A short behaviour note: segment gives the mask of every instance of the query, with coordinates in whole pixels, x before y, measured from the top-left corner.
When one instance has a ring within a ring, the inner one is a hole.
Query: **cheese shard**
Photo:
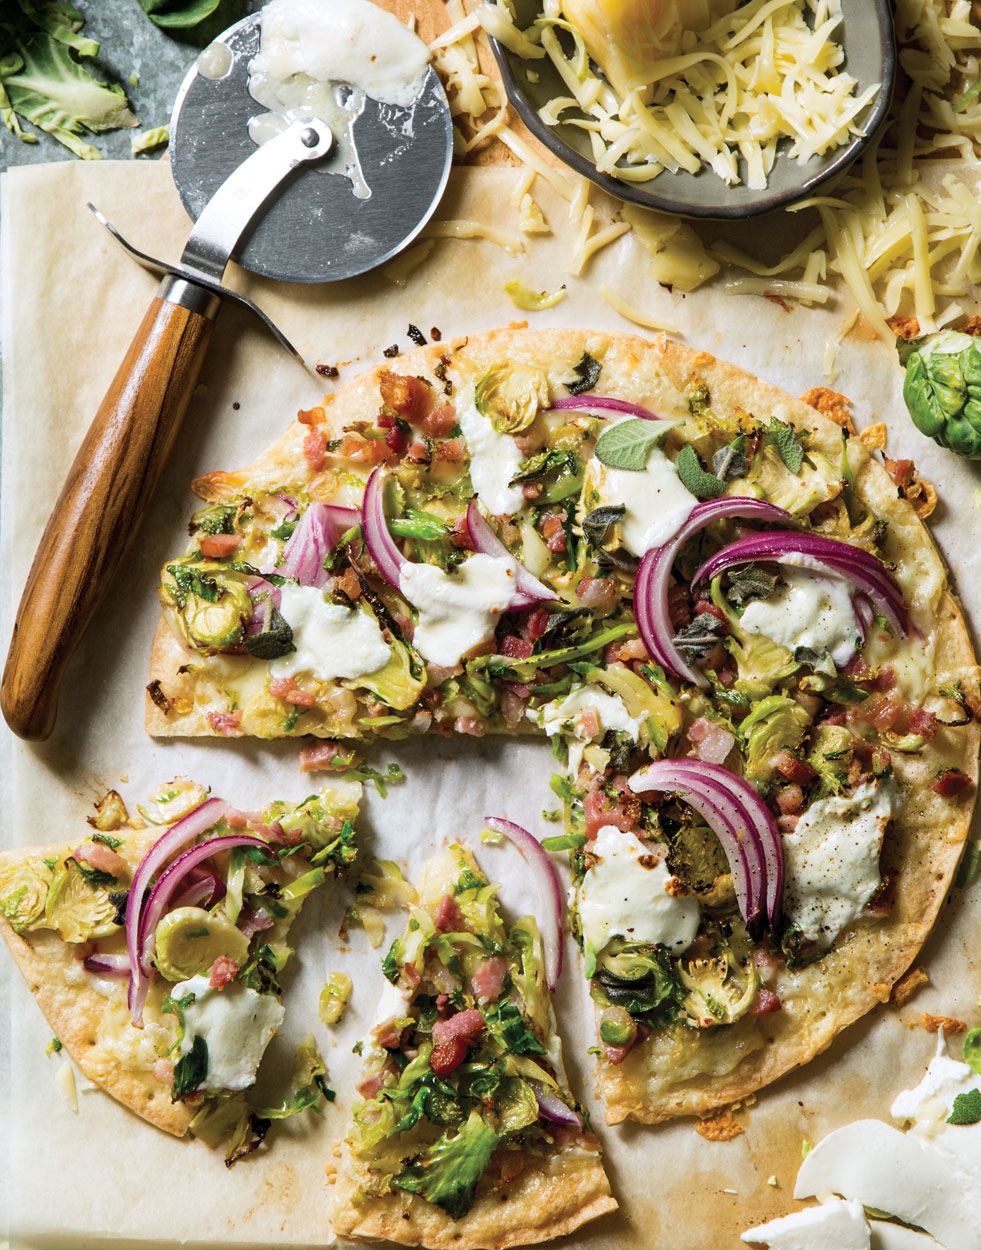
[[[843,1201],[832,1198],[818,1206],[806,1209],[753,1228],[742,1234],[741,1240],[747,1243],[764,1243],[773,1250],[870,1250],[870,1232],[860,1201]]]

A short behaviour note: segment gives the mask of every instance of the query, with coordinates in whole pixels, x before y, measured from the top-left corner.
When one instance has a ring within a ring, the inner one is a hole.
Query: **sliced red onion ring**
[[[495,558],[503,557],[511,560],[517,565],[516,582],[516,592],[509,604],[510,610],[518,610],[543,601],[555,601],[556,595],[517,561],[493,530],[480,511],[477,498],[473,497],[468,506],[466,517],[468,535],[475,550]]]
[[[687,520],[668,542],[645,553],[639,567],[634,590],[634,609],[641,639],[651,656],[669,673],[700,686],[708,686],[707,678],[687,664],[672,642],[675,631],[671,623],[668,605],[668,589],[670,574],[676,557],[683,544],[693,535],[714,520],[734,516],[762,521],[789,523],[794,519],[788,512],[764,501],[742,496],[733,496],[699,503],[692,510]]]
[[[340,532],[343,533],[361,523],[361,513],[359,508],[333,504],[325,504],[326,511]]]
[[[583,1128],[581,1117],[575,1111],[568,1107],[554,1091],[545,1086],[542,1082],[531,1080],[530,1084],[539,1108],[540,1115],[542,1119],[571,1127]]]
[[[297,514],[299,507],[297,500],[283,493],[278,493],[274,496],[287,505],[288,510],[283,519],[288,522],[293,519]]]
[[[659,421],[663,419],[649,409],[632,402],[605,396],[580,395],[560,398],[551,403],[551,410],[572,410],[591,409],[612,411],[651,421]]]
[[[740,539],[719,551],[697,570],[692,580],[693,586],[733,566],[759,560],[815,569],[821,573],[837,575],[850,581],[856,590],[865,595],[900,636],[907,637],[912,627],[902,590],[880,560],[862,549],[840,541],[813,534],[791,533],[766,533]]]
[[[311,501],[302,515],[284,549],[282,559],[275,571],[281,575],[294,579],[301,585],[323,588],[330,576],[324,567],[324,559],[339,538],[338,527],[327,506],[317,501]]]
[[[629,779],[628,784],[636,794],[650,791],[678,793],[707,820],[719,838],[732,872],[738,907],[751,934],[758,937],[765,918],[771,925],[777,917],[783,882],[782,849],[772,816],[750,784],[723,766],[680,760],[661,760],[647,765]]]
[[[83,966],[86,971],[105,976],[118,976],[129,975],[131,968],[130,961],[127,955],[97,953],[86,957],[83,961]]]
[[[399,550],[388,528],[384,507],[384,490],[385,478],[380,468],[375,468],[368,479],[362,504],[361,521],[366,545],[373,561],[384,578],[395,588],[399,588],[401,570],[408,560]]]
[[[185,890],[175,898],[173,904],[174,908],[181,907],[209,907],[223,898],[226,892],[226,885],[212,872],[196,880],[192,880]]]
[[[254,836],[242,834],[233,834],[212,839],[186,850],[163,871],[150,893],[139,923],[139,967],[142,974],[148,977],[154,952],[154,935],[156,927],[168,909],[174,895],[179,889],[190,871],[198,864],[218,853],[247,845],[269,850],[269,844]]]
[[[488,827],[504,835],[516,846],[527,862],[541,898],[543,909],[541,931],[546,982],[550,990],[554,990],[562,970],[563,958],[562,925],[563,904],[562,887],[553,863],[536,838],[521,826],[502,818],[486,817],[485,822]]]
[[[861,642],[864,647],[866,643],[874,622],[874,610],[864,594],[856,593],[851,596],[851,601],[859,627]]]
[[[209,798],[189,813],[158,838],[149,849],[135,872],[128,896],[125,923],[127,945],[131,974],[128,996],[128,1003],[134,1027],[143,1027],[142,1012],[150,984],[149,975],[144,973],[140,966],[139,953],[139,938],[144,896],[151,879],[164,863],[191,841],[213,827],[230,807],[226,801],[216,798]]]

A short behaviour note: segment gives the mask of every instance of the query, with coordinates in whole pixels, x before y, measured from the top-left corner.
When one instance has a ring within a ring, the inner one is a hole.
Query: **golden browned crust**
[[[337,1181],[332,1201],[334,1233],[358,1240],[382,1240],[408,1246],[424,1246],[436,1250],[503,1250],[507,1247],[539,1243],[574,1231],[585,1223],[617,1208],[598,1153],[576,1150],[550,1160],[528,1159],[520,1175],[507,1185],[481,1187],[471,1210],[462,1218],[454,1221],[446,1212],[415,1195],[397,1191],[358,1206],[353,1199],[366,1176],[345,1171]]]
[[[126,1002],[127,978],[98,979],[82,970],[79,949],[54,930],[36,929],[20,937],[0,915],[0,932],[30,990],[53,1032],[87,1078],[149,1122],[177,1136],[184,1136],[195,1113],[182,1102],[172,1103],[170,1080],[157,1080],[152,1073],[158,1057],[154,1039],[159,1043],[162,1030],[158,995],[151,997],[145,1011],[146,1028],[139,1031],[130,1025]],[[28,859],[69,854],[68,845],[4,853],[0,858],[0,868]],[[137,838],[130,838],[126,850],[135,849]]]

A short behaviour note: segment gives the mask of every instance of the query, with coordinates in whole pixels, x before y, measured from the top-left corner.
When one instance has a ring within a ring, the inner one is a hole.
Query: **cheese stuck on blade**
[[[272,678],[283,678],[307,671],[320,680],[360,677],[375,672],[388,662],[390,650],[375,619],[359,609],[326,602],[322,590],[315,587],[286,584],[281,589],[280,612],[292,629],[295,650],[273,661],[269,670]]]
[[[683,888],[668,868],[661,853],[643,843],[633,834],[609,825],[601,828],[588,850],[599,859],[586,873],[578,891],[578,912],[582,928],[588,969],[612,937],[620,936],[632,942],[664,946],[674,954],[683,953],[695,938],[700,920],[700,907],[696,897]]]
[[[450,573],[436,566],[422,563],[406,563],[401,572],[399,589],[418,614],[413,639],[414,646],[427,661],[448,667],[457,664],[461,658],[492,636],[501,615],[507,608],[515,594],[517,563],[509,558],[476,553]]]
[[[207,1045],[208,1066],[201,1088],[212,1091],[240,1091],[251,1085],[265,1049],[284,1019],[285,1011],[276,996],[256,992],[236,982],[230,983],[220,990],[212,988],[207,976],[196,976],[173,987],[172,996],[177,1002],[189,994],[194,994],[194,1001],[184,1008],[185,1031],[179,1052],[182,1057],[191,1052],[195,1037],[201,1037]]]
[[[832,1198],[818,1206],[806,1209],[753,1228],[742,1234],[741,1241],[764,1244],[772,1250],[870,1250],[870,1232],[861,1203],[856,1201],[843,1201]]]

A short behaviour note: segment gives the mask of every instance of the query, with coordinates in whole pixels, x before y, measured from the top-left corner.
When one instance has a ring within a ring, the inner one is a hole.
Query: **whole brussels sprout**
[[[898,344],[901,358],[905,365],[904,398],[912,420],[919,430],[933,439],[940,445],[968,458],[981,458],[981,339],[956,331],[943,331],[906,344]]]

